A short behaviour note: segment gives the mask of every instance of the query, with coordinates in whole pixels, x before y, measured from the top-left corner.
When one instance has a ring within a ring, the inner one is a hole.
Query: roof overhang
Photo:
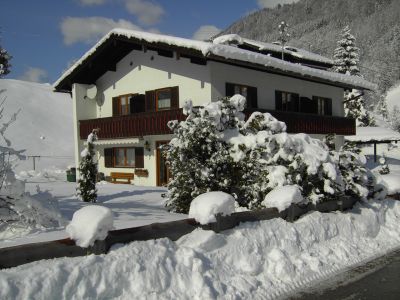
[[[175,51],[193,57],[242,67],[295,78],[319,83],[347,89],[373,90],[375,88],[373,84],[361,79],[351,78],[354,76],[349,76],[298,65],[260,54],[256,54],[246,50],[241,50],[244,57],[249,56],[250,60],[237,59],[236,55],[232,55],[232,47],[223,45],[214,45],[211,43],[200,42],[183,39],[178,39],[183,42],[176,45],[168,41],[168,38],[173,39],[173,37],[158,35],[154,34],[155,38],[146,40],[138,33],[132,31],[132,35],[119,33],[122,30],[113,30],[101,40],[57,80],[54,84],[55,91],[62,92],[71,92],[73,83],[88,84],[94,84],[102,75],[108,71],[116,71],[116,64],[124,57],[133,50],[143,51],[149,47],[161,50]],[[196,46],[192,47],[190,42]],[[156,36],[160,36],[159,40]]]

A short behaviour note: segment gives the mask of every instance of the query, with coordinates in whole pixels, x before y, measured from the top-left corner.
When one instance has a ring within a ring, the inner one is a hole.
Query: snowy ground
[[[132,243],[125,247],[117,246],[107,255],[67,258],[36,262],[0,272],[0,299],[30,298],[41,299],[190,299],[263,299],[273,298],[331,275],[336,271],[383,253],[400,246],[400,202],[391,200],[366,204],[358,204],[352,211],[345,213],[336,212],[324,214],[316,212],[306,215],[293,224],[280,219],[242,224],[233,230],[229,230],[219,234],[198,229],[175,242],[163,239]]]
[[[164,200],[161,196],[167,189],[156,187],[140,187],[131,185],[103,183],[98,185],[98,204],[110,208],[114,215],[114,225],[116,229],[140,226],[158,222],[165,222],[187,218],[187,215],[169,213],[164,206]],[[54,199],[58,201],[59,207],[62,215],[67,222],[71,220],[74,212],[79,209],[89,204],[83,202],[77,199],[75,195],[76,184],[63,181],[54,177],[49,178],[37,177],[33,177],[28,180],[26,187],[28,192],[42,198]],[[25,236],[17,238],[5,240],[0,240],[0,248],[22,244],[49,240],[66,238],[67,234],[63,228],[56,229],[37,230],[26,235],[26,232],[17,230],[16,235],[21,234]],[[37,187],[39,184],[41,193],[37,194]],[[61,177],[66,177],[64,172]]]

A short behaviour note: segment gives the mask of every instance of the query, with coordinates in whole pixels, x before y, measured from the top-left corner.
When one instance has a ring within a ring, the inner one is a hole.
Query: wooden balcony
[[[167,125],[168,121],[173,120],[185,120],[186,116],[182,114],[182,109],[175,109],[162,111],[140,113],[124,116],[101,118],[80,121],[80,138],[85,140],[94,127],[100,129],[98,136],[99,139],[115,139],[136,137],[140,137],[148,135],[172,134]],[[286,123],[288,133],[297,133],[320,134],[325,135],[331,133],[335,133],[339,135],[354,135],[356,130],[355,125],[355,120],[342,117],[328,116],[278,111],[271,111],[258,109],[258,111],[271,113],[275,118]],[[247,118],[253,111],[245,111]]]

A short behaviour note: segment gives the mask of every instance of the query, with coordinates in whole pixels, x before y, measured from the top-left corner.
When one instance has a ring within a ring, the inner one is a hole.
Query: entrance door
[[[169,141],[157,141],[156,144],[157,165],[157,186],[166,186],[168,183],[170,176],[170,172],[168,166],[167,166],[165,157],[160,149],[160,146],[169,143]]]

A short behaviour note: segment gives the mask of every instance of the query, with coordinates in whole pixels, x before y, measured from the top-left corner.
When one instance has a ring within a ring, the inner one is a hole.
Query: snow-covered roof
[[[76,71],[102,46],[111,38],[123,38],[144,43],[160,44],[174,48],[183,48],[189,50],[200,52],[203,57],[223,62],[227,61],[239,64],[251,64],[252,66],[306,79],[315,80],[326,82],[340,86],[362,89],[368,89],[372,90],[376,88],[376,85],[369,82],[360,77],[346,75],[313,68],[281,60],[267,55],[238,48],[234,46],[216,43],[198,41],[182,38],[159,34],[131,30],[123,29],[113,29],[85,54],[55,82],[53,86],[58,90],[62,90],[62,84],[64,81],[73,82],[73,78],[69,78],[71,74]]]
[[[395,131],[388,128],[380,127],[357,127],[356,130],[356,135],[350,136],[346,136],[345,139],[349,141],[356,142],[362,142],[364,143],[369,142],[374,143],[372,142],[393,141],[400,141],[400,133]]]
[[[236,34],[229,34],[227,35],[219,36],[213,40],[213,44],[237,45],[241,45],[246,44],[252,46],[256,48],[260,51],[282,52],[282,47],[276,44],[263,42],[250,39],[244,38]],[[291,46],[284,46],[284,54],[289,54],[293,56],[298,58],[322,63],[330,65],[333,65],[334,61],[328,58],[308,51],[303,49]]]

